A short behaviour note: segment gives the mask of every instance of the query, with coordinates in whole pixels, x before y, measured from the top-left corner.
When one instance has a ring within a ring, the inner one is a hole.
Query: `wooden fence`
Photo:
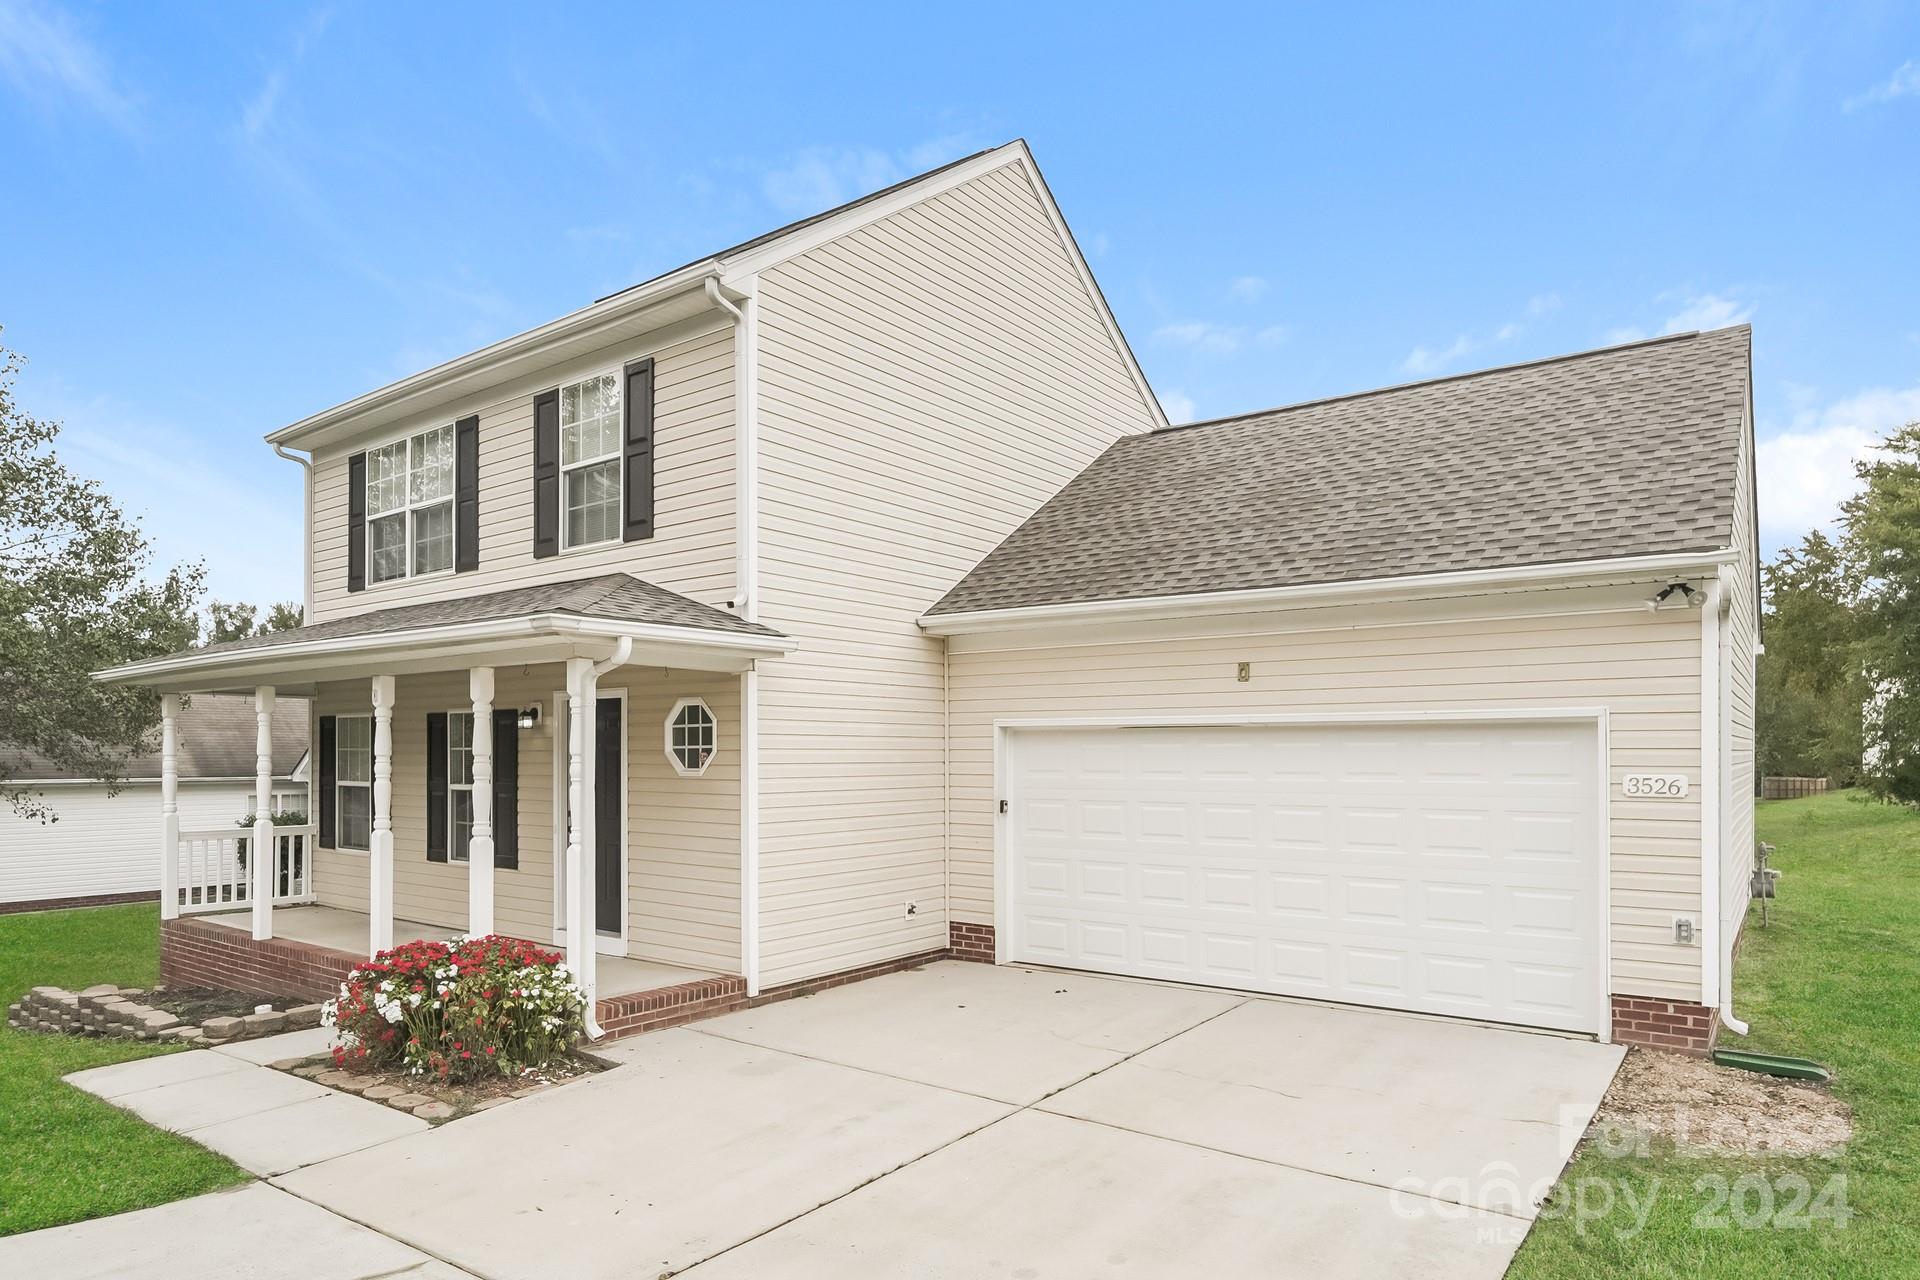
[[[1829,790],[1829,779],[1822,777],[1795,777],[1769,776],[1762,779],[1761,799],[1790,799],[1823,793]]]

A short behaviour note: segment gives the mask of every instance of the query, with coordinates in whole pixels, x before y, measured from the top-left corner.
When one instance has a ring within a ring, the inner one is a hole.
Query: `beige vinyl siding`
[[[476,403],[455,405],[413,423],[319,454],[314,461],[313,622],[404,604],[456,598],[536,583],[622,571],[711,605],[733,595],[735,526],[733,333],[731,326],[691,336],[623,344],[498,391]],[[533,554],[533,399],[540,391],[593,373],[619,370],[625,362],[649,354],[655,356],[655,537],[643,541],[607,543],[536,560]],[[480,563],[477,571],[372,584],[363,592],[347,591],[348,458],[366,447],[478,413]]]
[[[1723,821],[1721,912],[1723,946],[1734,946],[1749,902],[1755,840],[1754,799],[1756,772],[1756,649],[1760,641],[1756,576],[1758,548],[1753,509],[1753,446],[1751,430],[1744,430],[1736,483],[1734,545],[1739,554],[1729,592],[1730,598],[1723,638],[1722,661],[1725,665],[1726,716],[1725,756],[1726,782]]]
[[[954,919],[983,923],[994,921],[994,720],[1003,718],[1402,711],[1605,707],[1609,710],[1612,990],[1697,1000],[1699,991],[1699,949],[1671,943],[1672,915],[1700,911],[1700,809],[1697,795],[1682,801],[1634,801],[1620,795],[1621,775],[1636,771],[1685,772],[1697,787],[1700,767],[1700,613],[1692,610],[1657,614],[1636,610],[1587,615],[1485,618],[1314,630],[1278,615],[1246,620],[1246,634],[1196,634],[1164,639],[1130,637],[1024,647],[1013,637],[955,639],[950,659],[952,759],[951,894]],[[1236,667],[1251,662],[1251,680],[1237,682]]]
[[[915,620],[964,573],[1119,435],[1149,427],[1150,413],[1023,166],[1014,162],[766,270],[759,279],[760,619],[800,640],[798,653],[760,667],[761,982],[776,984],[945,945],[943,644],[920,633]]]
[[[725,973],[739,973],[738,676],[625,667],[601,678],[602,693],[626,689],[629,952],[642,958]],[[554,876],[556,749],[563,770],[566,744],[559,740],[554,699],[564,687],[563,669],[556,664],[496,672],[496,709],[541,705],[541,723],[519,734],[519,866],[495,871],[496,930],[545,943],[555,938]],[[398,678],[393,726],[394,754],[395,914],[399,918],[457,928],[466,927],[468,866],[464,863],[429,863],[425,857],[425,718],[429,712],[465,709],[469,676],[460,671]],[[714,711],[720,734],[719,752],[706,772],[696,778],[677,775],[665,754],[664,722],[676,699],[701,696]],[[316,890],[321,903],[362,911],[369,906],[366,853],[322,849],[317,858]],[[320,714],[365,714],[369,709],[365,683],[323,686],[316,703]]]

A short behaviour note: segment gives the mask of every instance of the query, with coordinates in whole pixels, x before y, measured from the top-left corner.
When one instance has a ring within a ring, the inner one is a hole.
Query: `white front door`
[[[1003,820],[1006,956],[1012,960],[1577,1031],[1600,1029],[1600,834],[1597,738],[1594,723],[1517,721],[1009,730],[1006,736],[1007,817]]]

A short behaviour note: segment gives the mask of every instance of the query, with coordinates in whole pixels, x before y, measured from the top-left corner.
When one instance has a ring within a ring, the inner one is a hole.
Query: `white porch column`
[[[594,1012],[597,985],[596,872],[592,794],[596,728],[597,679],[591,659],[573,658],[567,662],[568,722],[568,837],[566,871],[567,903],[567,962],[586,997],[588,1034],[599,1034]]]
[[[395,697],[395,677],[388,675],[371,678],[373,716],[372,811],[370,846],[370,954],[390,948],[393,940],[393,843],[391,810],[392,796],[392,716]]]
[[[257,940],[272,939],[272,912],[278,857],[272,813],[272,722],[275,699],[274,686],[256,687],[255,701],[256,721],[256,794],[251,855],[252,887],[252,937]]]
[[[179,912],[178,856],[179,822],[177,804],[177,723],[179,699],[177,694],[164,694],[161,698],[161,804],[162,814],[160,892],[161,919],[176,919]]]
[[[473,720],[471,768],[472,825],[469,846],[469,933],[479,936],[494,932],[494,842],[492,824],[493,775],[493,717],[494,669],[477,667],[470,670],[470,692]]]

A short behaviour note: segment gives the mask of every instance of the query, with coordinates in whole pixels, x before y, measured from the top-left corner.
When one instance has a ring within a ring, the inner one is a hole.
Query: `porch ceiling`
[[[245,691],[267,684],[286,694],[309,694],[321,682],[487,666],[512,666],[556,662],[575,657],[604,659],[623,638],[632,640],[631,664],[724,672],[745,671],[756,659],[782,656],[798,646],[789,636],[623,574],[611,575],[482,594],[451,601],[402,606],[120,666],[96,673],[102,682],[142,685],[165,692],[202,693]]]

